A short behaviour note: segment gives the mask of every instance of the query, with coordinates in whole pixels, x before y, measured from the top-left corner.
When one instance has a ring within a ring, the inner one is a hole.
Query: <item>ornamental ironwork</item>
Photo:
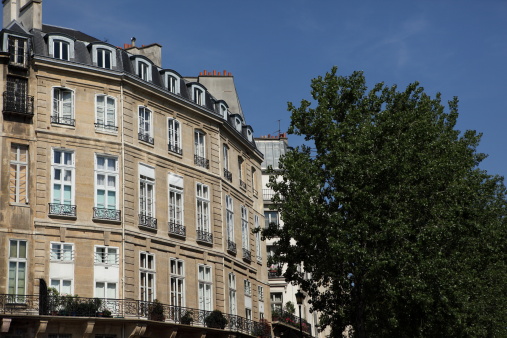
[[[51,123],[55,124],[64,125],[75,126],[75,119],[67,117],[65,117],[57,115],[52,115],[51,118]]]
[[[172,144],[168,144],[168,151],[171,152],[181,155],[182,155],[182,148]]]
[[[232,173],[228,170],[224,168],[223,171],[224,169],[224,176],[228,181],[232,182]]]
[[[200,156],[196,155],[194,155],[194,164],[198,166],[205,167],[203,168],[209,169],[209,160]]]
[[[107,220],[116,221],[120,221],[121,217],[121,210],[112,209],[104,208],[100,208],[94,207],[93,210],[93,217],[94,219]]]
[[[169,233],[172,234],[184,237],[186,236],[186,230],[185,226],[182,225],[174,222],[168,222],[169,229]]]
[[[228,240],[227,241],[227,251],[232,252],[230,253],[236,254],[237,252],[236,245],[237,244],[232,241]]]
[[[139,214],[139,226],[141,226],[156,230],[157,228],[157,219],[153,217],[143,214]]]
[[[211,243],[213,242],[213,235],[209,232],[201,230],[197,230],[197,240],[202,242]]]
[[[75,205],[62,204],[54,203],[49,203],[49,215],[62,216],[72,217],[76,217],[76,212],[77,206]]]
[[[138,139],[142,141],[153,145],[154,143],[154,138],[152,137],[147,133],[143,132],[139,132],[138,135]]]

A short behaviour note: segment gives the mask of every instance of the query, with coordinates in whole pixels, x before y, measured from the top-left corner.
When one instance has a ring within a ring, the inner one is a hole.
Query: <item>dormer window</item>
[[[204,105],[204,91],[201,89],[197,87],[194,87],[193,90],[193,99],[196,104],[200,105]]]
[[[93,64],[98,67],[106,69],[112,69],[116,67],[116,61],[115,54],[116,56],[116,51],[115,47],[99,42],[95,42],[91,44],[91,51],[93,60]]]
[[[252,131],[249,129],[247,129],[247,139],[250,141],[252,141]]]
[[[15,36],[9,35],[8,38],[8,50],[10,58],[10,63],[15,65],[24,66],[26,65],[26,57],[27,39]]]
[[[241,119],[237,117],[235,119],[235,126],[238,131],[241,131]]]
[[[220,104],[220,113],[222,117],[226,120],[228,119],[228,109],[226,105],[224,104]]]
[[[143,62],[139,62],[138,65],[138,76],[142,79],[146,81],[148,81],[148,72],[149,68],[148,64],[147,64]]]
[[[100,49],[97,49],[97,66],[102,68],[111,69],[111,63],[112,55],[111,51],[102,48],[98,48]]]
[[[74,58],[74,40],[69,37],[57,35],[50,35],[48,38],[49,49],[49,53],[52,58],[68,61]]]

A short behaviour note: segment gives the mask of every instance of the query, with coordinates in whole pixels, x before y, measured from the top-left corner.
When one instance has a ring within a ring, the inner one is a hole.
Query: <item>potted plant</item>
[[[155,298],[154,302],[149,305],[148,309],[149,315],[149,319],[152,320],[159,321],[163,321],[165,320],[164,311],[163,305],[156,299]]]
[[[207,327],[213,328],[224,329],[228,322],[227,320],[220,310],[213,310],[205,319],[205,323]]]
[[[193,312],[188,310],[187,310],[183,316],[180,319],[181,324],[188,325],[192,325],[193,319]]]
[[[111,311],[110,311],[106,309],[102,311],[102,316],[105,317],[112,317],[112,315]]]

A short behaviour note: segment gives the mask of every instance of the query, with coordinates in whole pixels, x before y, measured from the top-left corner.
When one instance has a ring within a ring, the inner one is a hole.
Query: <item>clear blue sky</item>
[[[298,102],[304,98],[310,99],[310,80],[338,65],[340,75],[348,75],[355,70],[363,70],[370,86],[379,81],[403,87],[418,80],[430,95],[441,92],[445,101],[457,95],[460,100],[459,130],[474,129],[484,134],[479,150],[490,155],[480,166],[492,174],[507,175],[507,137],[504,131],[507,123],[507,0],[465,0],[385,1],[287,0],[283,1],[207,0],[181,1],[88,0],[84,1],[56,0],[43,0],[43,23],[77,29],[121,47],[135,35],[138,44],[160,43],[163,47],[163,67],[175,69],[184,76],[194,76],[203,70],[229,71],[233,74],[247,123],[253,126],[256,136],[276,133],[280,119],[282,132],[288,127],[290,116],[287,110],[287,101]],[[289,140],[292,145],[299,144],[302,140],[294,137]]]

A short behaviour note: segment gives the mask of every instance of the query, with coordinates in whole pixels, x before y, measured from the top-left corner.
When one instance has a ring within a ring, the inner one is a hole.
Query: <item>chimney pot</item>
[[[136,45],[136,38],[134,37],[132,37],[131,40],[132,47],[135,47]]]
[[[213,71],[213,76],[216,76],[216,70]]]

